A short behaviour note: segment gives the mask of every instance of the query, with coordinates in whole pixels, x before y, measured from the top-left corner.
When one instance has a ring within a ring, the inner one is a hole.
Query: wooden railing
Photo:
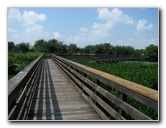
[[[113,119],[118,120],[126,120],[124,119],[131,120],[158,120],[158,91],[129,81],[123,79],[92,68],[82,65],[72,61],[52,54],[52,58],[59,66],[72,81],[75,86],[75,87],[81,94],[84,98],[94,109],[100,116],[102,119],[107,120]]]
[[[126,61],[143,61],[147,60],[148,57],[144,55],[140,56],[142,55],[127,54],[119,54],[115,55],[59,55],[62,57],[70,60],[77,61],[94,61],[100,63],[104,62],[107,63],[111,62]]]
[[[43,55],[42,55],[39,57],[26,67],[16,75],[8,81],[8,119],[11,120],[21,120],[26,119],[28,113],[30,108],[29,107],[31,104],[31,99],[34,94],[34,91],[38,83],[41,71],[42,64],[43,60]]]

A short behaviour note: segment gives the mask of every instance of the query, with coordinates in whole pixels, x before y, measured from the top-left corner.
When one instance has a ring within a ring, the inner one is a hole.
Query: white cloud
[[[99,14],[98,17],[100,19],[102,19],[113,22],[123,22],[127,24],[133,24],[134,20],[130,17],[129,16],[124,14],[122,10],[120,10],[117,8],[112,9],[112,11],[110,11],[106,8],[100,8],[97,10]]]
[[[20,40],[22,40],[30,43],[31,44],[35,43],[33,42],[40,39],[42,39],[48,40],[49,39],[49,35],[47,31],[45,31],[42,25],[34,25],[30,27],[29,27],[23,32],[19,35],[21,35]],[[21,38],[22,36],[23,38],[24,39]]]
[[[92,26],[92,33],[99,36],[102,35],[107,35],[109,31],[113,28],[115,24],[111,22],[106,22],[102,24],[96,23],[95,22]]]
[[[108,38],[110,37],[110,34],[102,32],[103,31],[97,30],[93,30],[89,31],[85,33],[81,32],[83,33],[79,33],[75,35],[70,36],[64,41],[68,43],[68,44],[70,43],[74,43],[78,45],[79,47],[83,47],[87,45],[100,43],[104,42],[108,42]]]
[[[53,32],[54,38],[57,39],[62,38],[62,35],[58,32]]]
[[[30,36],[36,35],[38,37],[46,36],[47,35],[47,31],[46,33],[42,25],[34,25],[30,27],[28,27],[25,31],[25,33],[28,35],[32,35]]]
[[[117,8],[110,10],[106,8],[99,8],[98,10],[97,8],[98,18],[99,19],[101,19],[105,22],[101,23],[95,22],[91,27],[90,29],[84,28],[80,28],[80,32],[78,34],[70,36],[66,39],[66,42],[71,43],[75,43],[82,47],[89,44],[95,44],[104,42],[108,42],[109,39],[110,41],[111,36],[111,32],[114,27],[119,23],[129,24],[133,24],[134,20],[130,17],[129,16],[124,14],[123,11]]]
[[[111,12],[107,9],[109,8],[98,8],[97,10],[98,14],[98,18],[101,19],[105,19],[105,20],[109,19],[109,16]]]
[[[111,24],[106,22],[107,23],[102,24],[96,23],[93,24],[89,30],[84,28],[80,28],[80,32],[78,34],[69,36],[66,40],[66,42],[71,43],[75,43],[79,45],[80,47],[84,47],[86,45],[91,44],[95,44],[100,43],[104,40],[108,38],[106,37],[110,37],[110,33],[107,32],[112,28],[112,25]]]
[[[34,25],[32,26],[31,26],[27,28],[23,31],[18,33],[19,32],[15,33],[11,33],[13,34],[9,33],[9,34],[8,40],[17,41],[14,43],[29,42],[31,44],[35,43],[33,42],[39,39],[47,39],[45,40],[49,39],[49,35],[48,32],[46,32],[42,26],[43,25]]]
[[[49,35],[47,31],[45,31],[43,27],[40,23],[46,20],[46,15],[44,14],[39,14],[33,11],[25,11],[21,13],[21,11],[17,8],[10,8],[8,11],[8,40],[11,40],[15,42],[16,43],[24,42],[28,42],[32,44],[37,40],[40,39],[48,39],[49,37]]]
[[[8,12],[8,22],[11,23],[16,21],[20,22],[25,25],[32,25],[37,24],[41,22],[46,20],[46,15],[44,14],[39,14],[33,11],[24,11],[22,14],[19,9],[15,8],[10,8]]]
[[[38,24],[38,23],[46,20],[46,15],[44,14],[38,14],[33,11],[24,11],[23,16],[22,14],[23,21],[24,19],[25,24],[33,25],[34,24]]]
[[[98,9],[97,10],[98,14],[98,18],[101,19],[105,20],[105,23],[102,24],[96,23],[93,24],[92,28],[94,32],[94,33],[99,34],[105,34],[107,35],[110,30],[113,29],[113,28],[116,24],[120,22],[123,23],[127,24],[131,24],[135,21],[127,15],[123,14],[123,11],[122,11],[117,8],[112,9],[112,11],[109,11],[108,8],[100,8]]]
[[[45,31],[42,25],[32,25],[34,26],[27,27],[25,30],[21,31],[16,30],[12,28],[8,27],[8,40],[10,41],[14,41],[15,43],[28,42],[33,45],[35,43],[33,42],[39,39],[45,39],[45,40],[49,39],[50,36],[49,35],[47,31]]]
[[[14,8],[10,8],[8,11],[8,21],[21,20],[21,14],[19,10],[20,9]]]
[[[153,28],[153,24],[148,22],[147,20],[143,19],[144,20],[139,20],[139,22],[138,22],[136,30],[138,31],[147,30],[151,30]]]

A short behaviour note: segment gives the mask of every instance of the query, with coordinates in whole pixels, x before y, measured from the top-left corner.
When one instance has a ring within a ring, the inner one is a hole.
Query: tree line
[[[53,53],[59,55],[109,55],[124,54],[128,54],[133,55],[131,54],[138,55],[146,55],[149,57],[149,61],[158,61],[158,46],[152,44],[148,46],[144,49],[134,49],[134,47],[130,46],[118,46],[120,45],[114,46],[109,43],[104,43],[93,45],[88,45],[83,48],[79,48],[76,44],[72,43],[68,45],[63,42],[59,41],[55,39],[51,39],[47,41],[46,41],[42,39],[35,41],[35,42],[33,46],[30,46],[30,44],[25,42],[19,43],[21,44],[16,44],[13,42],[12,41],[8,42],[8,51],[11,52],[18,52],[25,53],[30,51],[31,52],[51,53]]]

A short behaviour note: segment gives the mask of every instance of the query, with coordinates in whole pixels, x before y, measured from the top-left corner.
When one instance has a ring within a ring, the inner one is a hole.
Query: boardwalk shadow
[[[54,107],[53,111],[54,109],[54,118],[57,120],[62,120],[62,117],[58,102],[57,100],[56,93],[54,86],[54,85],[50,71],[49,64],[48,66],[48,61],[46,61],[47,63],[48,69],[47,67],[48,71],[48,79],[50,80],[48,80],[50,84],[50,89],[51,97],[51,101],[53,105],[53,109]],[[47,88],[46,90],[48,90]],[[49,106],[48,107],[49,109]]]
[[[58,102],[57,100],[56,93],[50,70],[49,65],[47,60],[44,60],[43,65],[42,71],[41,74],[40,82],[40,86],[38,85],[35,91],[35,94],[33,98],[31,107],[30,112],[28,118],[28,120],[32,120],[36,114],[36,119],[39,120],[54,120],[52,119],[58,120],[62,120],[62,117]]]

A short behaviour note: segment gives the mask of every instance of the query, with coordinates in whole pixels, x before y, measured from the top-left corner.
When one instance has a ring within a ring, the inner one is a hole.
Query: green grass
[[[87,66],[103,71],[108,73],[122,78],[148,87],[158,90],[158,63],[152,62],[148,62],[130,61],[122,61],[124,62],[112,63],[104,63],[100,64],[95,62],[78,62],[80,63]],[[151,108],[137,101],[131,97],[128,96],[127,99],[127,103],[134,107],[145,114],[152,118],[152,119],[156,119],[157,112]],[[116,96],[119,97],[120,92],[119,92],[115,90],[110,90],[111,93]],[[127,115],[125,118],[129,120],[133,119],[130,117],[132,116]],[[105,87],[103,86],[102,86],[103,88]]]
[[[24,54],[22,53],[13,53],[9,52],[8,55],[8,79],[9,79],[11,78],[19,72],[31,62],[41,55],[41,53],[37,52],[28,52]]]
[[[104,63],[100,64],[95,62],[78,62],[80,63],[87,66],[103,71],[108,73],[122,78],[139,84],[155,89],[158,89],[158,63],[154,62],[148,62],[130,61],[122,61],[124,62],[112,63]]]

